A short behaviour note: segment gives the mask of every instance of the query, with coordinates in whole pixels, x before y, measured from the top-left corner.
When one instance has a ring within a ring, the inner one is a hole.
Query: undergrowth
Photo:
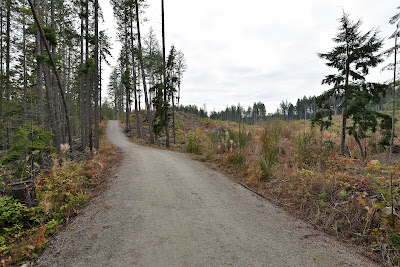
[[[90,197],[94,195],[104,180],[107,172],[119,159],[115,149],[107,140],[103,139],[101,146],[100,151],[95,153],[94,157],[90,160],[77,163],[69,161],[61,156],[53,158],[53,169],[42,171],[35,179],[36,194],[39,205],[37,207],[29,208],[17,200],[12,197],[6,197],[0,198],[0,254],[2,266],[14,266],[29,261],[33,260],[38,257],[46,246],[53,235],[58,232],[61,227],[79,212],[79,208],[83,206]]]

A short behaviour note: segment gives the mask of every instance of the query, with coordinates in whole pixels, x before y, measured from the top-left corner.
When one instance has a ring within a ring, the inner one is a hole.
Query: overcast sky
[[[304,96],[318,95],[328,88],[320,85],[323,77],[336,71],[325,66],[325,62],[317,57],[317,52],[328,52],[335,45],[332,41],[339,25],[338,20],[344,11],[350,14],[353,20],[363,19],[362,31],[366,32],[372,28],[379,28],[381,32],[380,36],[386,39],[395,28],[388,24],[388,19],[397,12],[398,1],[386,0],[379,3],[375,0],[287,0],[273,1],[251,0],[244,1],[234,0],[205,0],[199,1],[177,0],[165,0],[166,22],[166,36],[167,50],[173,44],[185,54],[188,67],[182,83],[181,104],[206,105],[208,111],[224,109],[228,105],[239,103],[246,107],[258,101],[265,103],[268,112],[274,113],[282,99],[293,103]],[[146,1],[149,5],[145,17],[149,20],[143,24],[143,34],[147,34],[148,28],[153,27],[161,40],[161,1]],[[108,29],[111,36],[115,35],[115,24],[109,0],[99,0],[106,18],[103,27]],[[390,79],[391,73],[380,71],[382,66],[373,71],[367,79],[371,81],[384,81]],[[116,58],[120,47],[114,38],[114,53]],[[105,69],[105,84],[108,84],[109,69]],[[385,41],[385,47],[392,45],[392,40]]]

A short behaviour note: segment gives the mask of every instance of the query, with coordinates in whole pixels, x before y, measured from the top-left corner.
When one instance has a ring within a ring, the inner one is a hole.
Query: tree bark
[[[360,140],[358,139],[360,138],[355,137],[355,140],[359,148],[360,153],[362,162],[365,163],[366,157],[366,150],[363,149],[365,148],[363,148]]]
[[[345,155],[345,145],[346,135],[347,117],[346,119],[348,96],[348,91],[350,68],[349,59],[349,54],[348,49],[350,48],[347,48],[347,53],[346,68],[345,87],[344,97],[343,104],[342,126],[341,141],[341,154],[344,155]]]
[[[153,120],[153,116],[151,115],[150,104],[148,100],[148,95],[146,82],[146,78],[143,60],[142,47],[141,43],[140,28],[139,12],[138,1],[136,0],[135,1],[136,14],[137,24],[138,42],[139,56],[141,71],[142,77],[143,87],[145,98],[146,107],[147,115],[147,119],[149,124],[150,140],[150,144],[154,144]]]
[[[124,39],[125,44],[123,45],[126,47],[122,48],[125,50],[125,57],[123,60],[125,64],[124,64],[123,68],[125,69],[124,74],[125,95],[126,100],[125,102],[126,128],[125,130],[128,135],[131,136],[130,125],[130,89],[127,78],[128,78],[129,72],[129,62],[128,57],[129,59],[128,50],[128,15],[126,10],[124,11],[125,19],[125,23],[124,27],[125,33]]]
[[[53,97],[54,115],[55,118],[54,123],[54,129],[53,133],[56,135],[59,142],[57,149],[60,149],[60,146],[64,141],[62,137],[62,129],[61,120],[62,122],[61,116],[62,112],[59,103],[59,97],[56,91],[56,88],[55,83],[56,83],[54,75],[52,75],[51,77],[50,75],[51,87],[50,85],[51,92],[50,96]],[[50,19],[50,27],[55,30],[55,13],[54,0],[50,0],[50,12],[51,10]],[[53,44],[49,44],[49,48],[50,48],[53,59],[56,57],[55,49],[56,51],[56,49]]]
[[[38,105],[38,123],[40,128],[44,130],[44,122],[43,101],[43,71],[42,62],[39,60],[37,60],[37,83]],[[39,31],[36,31],[35,36],[35,47],[36,53],[37,55],[41,55],[41,39]],[[41,14],[40,9],[40,0],[35,0],[35,5],[39,15]]]
[[[169,148],[170,146],[169,126],[168,115],[168,99],[167,90],[166,63],[165,34],[165,15],[164,4],[164,0],[161,0],[162,8],[162,37],[163,57],[163,76],[164,96],[164,105],[166,105],[165,114],[165,122],[166,142],[166,147]]]
[[[396,100],[396,81],[397,61],[397,44],[398,32],[396,32],[395,41],[394,60],[394,75],[392,93],[392,125],[391,134],[390,151],[389,158],[390,162],[392,161],[393,151],[394,146],[395,126],[395,120]]]
[[[6,73],[5,90],[5,94],[6,106],[9,102],[10,98],[10,90],[11,92],[10,83],[10,50],[11,28],[11,0],[7,0],[6,3]],[[9,120],[7,120],[6,127],[6,136],[7,134],[6,144],[5,148],[8,149],[11,147],[11,140]]]
[[[81,143],[81,149],[83,152],[86,146],[87,146],[86,137],[86,125],[85,120],[86,122],[85,107],[85,98],[86,92],[85,94],[84,79],[84,71],[85,69],[84,60],[84,9],[83,2],[81,2],[81,26],[80,47],[81,48],[80,59],[80,109]]]
[[[94,112],[94,146],[97,151],[99,148],[100,141],[99,140],[99,34],[98,23],[99,25],[98,18],[98,4],[98,0],[95,0],[95,4],[94,2],[95,8],[95,59],[94,80],[94,94],[95,92],[94,99],[95,103]]]
[[[86,65],[86,109],[85,113],[86,117],[86,139],[89,145],[91,151],[93,149],[92,136],[92,117],[91,106],[92,102],[90,80],[89,56],[90,51],[89,50],[89,0],[86,0],[85,22],[85,33]]]
[[[131,40],[131,52],[132,62],[133,82],[133,89],[134,95],[135,109],[136,123],[137,133],[137,137],[140,138],[141,136],[140,114],[139,111],[138,106],[137,85],[137,76],[135,64],[134,42],[133,25],[133,15],[132,6],[130,6],[130,20]]]
[[[28,99],[27,94],[27,86],[28,88],[27,81],[27,67],[26,60],[27,56],[26,45],[26,26],[24,22],[23,29],[23,45],[22,50],[23,48],[23,96],[24,94],[23,102],[23,106],[24,112],[23,119],[25,125],[27,122],[27,103]]]
[[[4,100],[3,102],[4,94],[4,78],[3,59],[4,56],[3,51],[3,5],[0,5],[0,123],[3,124]],[[0,140],[0,146],[2,145],[3,141],[4,140]]]
[[[102,61],[101,52],[99,55],[99,73],[98,71],[99,77],[99,123],[103,122],[102,121]],[[101,44],[99,40],[99,45],[101,48]]]
[[[173,129],[173,141],[175,145],[176,143],[176,136],[175,121],[175,105],[174,92],[172,92],[172,113]]]

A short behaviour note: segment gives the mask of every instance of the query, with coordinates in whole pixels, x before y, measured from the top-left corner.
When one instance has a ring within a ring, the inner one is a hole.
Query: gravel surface
[[[41,266],[374,266],[371,262],[320,232],[313,230],[311,226],[290,216],[280,209],[252,193],[223,175],[206,167],[202,163],[191,160],[187,155],[140,146],[130,143],[119,128],[117,121],[111,121],[107,128],[107,136],[113,143],[124,151],[124,160],[115,178],[106,192],[95,198],[75,220],[72,225],[55,239],[43,255],[35,264]]]

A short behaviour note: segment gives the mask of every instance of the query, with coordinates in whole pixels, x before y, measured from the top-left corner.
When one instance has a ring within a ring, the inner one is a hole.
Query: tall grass
[[[269,123],[262,134],[261,139],[262,143],[261,148],[261,155],[259,161],[259,165],[262,174],[262,178],[269,181],[272,177],[273,169],[278,160],[279,156],[279,148],[281,137],[282,128],[282,124],[277,121]]]
[[[245,170],[246,166],[246,152],[245,150],[248,146],[250,142],[251,138],[251,134],[247,132],[245,126],[239,125],[239,128],[237,132],[235,131],[229,130],[228,133],[229,137],[229,141],[228,145],[230,146],[228,157],[228,161],[235,166],[238,170],[242,171]]]

